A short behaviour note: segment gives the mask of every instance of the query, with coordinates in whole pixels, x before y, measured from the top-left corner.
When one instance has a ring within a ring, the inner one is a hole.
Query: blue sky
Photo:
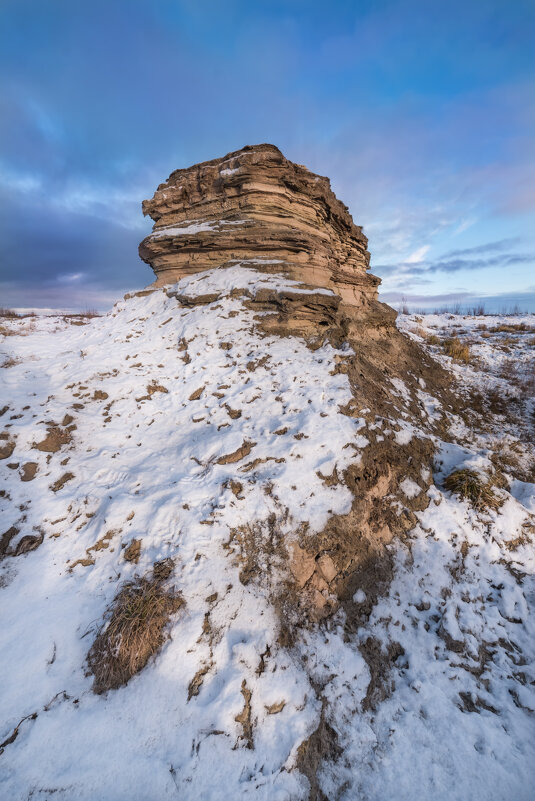
[[[404,0],[352,2],[206,0],[1,0],[0,19],[0,305],[107,308],[124,291],[149,284],[153,273],[138,258],[137,245],[152,225],[141,214],[141,203],[173,169],[225,154],[246,144],[272,141],[289,158],[331,178],[333,188],[369,237],[373,271],[383,278],[382,297],[396,306],[403,295],[415,306],[474,303],[484,296],[489,309],[515,305],[535,311],[535,3],[531,0]]]

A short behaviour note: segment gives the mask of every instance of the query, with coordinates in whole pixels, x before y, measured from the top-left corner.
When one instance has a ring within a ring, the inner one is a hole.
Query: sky
[[[249,144],[272,142],[289,158],[331,179],[333,189],[369,238],[372,271],[382,278],[381,298],[396,307],[404,300],[414,309],[485,303],[487,310],[535,309],[535,2],[531,0],[330,0],[224,0],[0,0],[0,306],[108,309],[124,292],[152,282],[152,270],[138,258],[137,245],[151,229],[151,219],[142,217],[141,204],[173,170],[218,157]]]

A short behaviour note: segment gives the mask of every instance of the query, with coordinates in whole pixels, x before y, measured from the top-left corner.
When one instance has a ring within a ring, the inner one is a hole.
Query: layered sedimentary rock
[[[142,241],[139,250],[141,258],[151,266],[156,275],[156,286],[172,283],[187,275],[210,268],[241,263],[272,272],[285,272],[306,285],[331,288],[347,303],[359,306],[375,304],[379,279],[368,273],[369,259],[367,240],[360,227],[355,225],[347,208],[332,192],[328,178],[316,175],[303,166],[291,162],[272,144],[249,146],[220,158],[175,171],[159,186],[152,199],[143,202],[143,212],[155,221],[153,232]]]

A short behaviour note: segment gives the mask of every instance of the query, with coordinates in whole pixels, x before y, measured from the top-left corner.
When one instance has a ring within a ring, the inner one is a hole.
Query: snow
[[[245,267],[242,263],[223,269],[209,270],[186,277],[176,284],[168,286],[168,292],[173,293],[193,296],[197,295],[217,293],[229,293],[233,290],[272,289],[280,291],[292,292],[298,289],[300,295],[319,294],[334,296],[334,292],[328,289],[316,288],[312,290],[302,288],[300,282],[281,275],[262,274],[257,270],[248,266],[253,263],[262,264],[267,260],[248,260]],[[277,261],[270,261],[266,263],[278,263]]]
[[[401,427],[400,430],[395,432],[394,438],[398,445],[405,445],[409,443],[412,439],[413,435],[413,427],[409,424],[404,424],[403,421],[398,421]]]
[[[159,227],[148,236],[151,238],[158,238],[172,236],[180,236],[188,234],[193,234],[206,231],[220,231],[222,226],[231,225],[240,225],[245,224],[248,220],[216,220],[212,221],[192,221],[182,225],[175,225],[175,224]]]
[[[525,482],[518,480],[512,480],[509,490],[512,496],[530,512],[535,513],[535,484]]]
[[[16,442],[12,457],[0,462],[2,531],[17,525],[21,536],[43,530],[45,540],[36,551],[0,562],[0,681],[2,688],[0,743],[8,739],[23,718],[17,737],[1,753],[0,798],[50,797],[58,801],[200,799],[307,799],[308,783],[295,767],[298,748],[317,727],[322,714],[337,734],[341,758],[323,762],[318,779],[324,796],[341,801],[432,798],[436,801],[532,801],[535,778],[534,698],[535,484],[508,474],[500,509],[481,514],[440,487],[446,474],[463,466],[488,476],[494,471],[491,456],[506,445],[527,466],[532,453],[522,424],[489,417],[486,434],[450,415],[448,441],[435,437],[435,470],[427,510],[417,513],[418,525],[391,549],[396,567],[392,584],[356,632],[349,632],[342,609],[324,625],[305,631],[293,650],[277,645],[278,622],[272,598],[261,583],[242,584],[233,530],[256,523],[261,542],[269,515],[288,508],[281,532],[289,542],[301,523],[318,532],[332,514],[348,512],[353,496],[343,484],[329,486],[319,477],[343,470],[369,444],[364,416],[355,420],[338,412],[351,398],[347,375],[332,370],[340,351],[326,345],[312,352],[301,339],[261,335],[234,288],[296,290],[296,281],[238,266],[190,276],[169,289],[119,302],[109,314],[79,326],[60,316],[1,321],[11,333],[0,340],[0,359],[16,362],[2,370],[2,426]],[[186,602],[171,622],[170,637],[158,655],[123,688],[94,696],[84,660],[106,609],[121,583],[169,555],[176,560],[175,581]],[[482,368],[455,364],[430,344],[429,351],[466,384],[504,386],[491,352],[499,351],[498,335],[480,347]],[[397,657],[384,665],[384,696],[374,709],[364,705],[372,674],[363,652],[371,637],[386,649],[398,642]],[[74,417],[73,440],[52,456],[31,447],[68,413]],[[402,445],[423,432],[406,420],[385,420],[381,433]],[[242,682],[252,691],[253,750],[241,741]],[[219,293],[215,303],[188,308],[179,305],[180,295]],[[448,316],[427,316],[417,324],[429,332],[453,327]],[[421,389],[417,396],[430,419],[442,414],[440,403]],[[122,548],[136,538],[143,542],[138,566],[125,561]],[[36,479],[22,483],[16,463],[37,462]],[[235,463],[218,463],[245,443],[255,443],[248,455]],[[187,700],[191,679],[203,666],[207,670],[198,695]],[[276,588],[280,566],[266,555],[264,567]],[[424,491],[408,478],[400,485],[409,499]],[[68,471],[75,476],[55,493],[49,487]],[[519,337],[520,362],[529,364],[529,346]],[[393,391],[411,402],[406,383],[395,381]],[[109,548],[90,550],[110,530]],[[359,588],[353,603],[364,604],[369,597]],[[479,323],[461,322],[460,335]],[[94,564],[73,564],[88,555]],[[283,702],[277,715],[266,708]],[[242,484],[235,495],[229,481]]]
[[[39,318],[31,335],[8,338],[19,364],[4,370],[3,398],[9,405],[9,434],[17,440],[13,459],[38,461],[39,471],[31,484],[21,482],[16,471],[4,469],[4,484],[13,498],[2,512],[5,529],[18,524],[21,536],[41,526],[46,535],[40,550],[3,563],[1,669],[4,694],[1,740],[28,714],[40,713],[36,720],[25,722],[6,756],[0,795],[18,797],[34,787],[63,787],[58,798],[147,797],[218,798],[222,788],[234,798],[249,797],[303,797],[306,782],[292,767],[299,744],[317,726],[318,704],[311,701],[309,680],[288,653],[276,650],[276,619],[268,599],[240,583],[236,561],[223,546],[236,526],[267,519],[270,513],[289,508],[288,537],[304,521],[312,532],[322,528],[331,514],[348,512],[352,495],[344,485],[327,487],[319,476],[347,467],[361,423],[338,413],[351,397],[346,375],[330,375],[337,351],[328,345],[311,352],[301,340],[259,336],[253,328],[253,314],[228,294],[238,278],[237,269],[185,279],[177,289],[191,295],[215,288],[227,295],[214,304],[186,310],[162,291],[118,303],[111,313],[79,327],[57,318]],[[187,605],[171,629],[171,639],[152,666],[106,698],[95,698],[83,664],[97,625],[121,581],[170,555],[179,558],[176,580]],[[74,443],[51,458],[30,447],[45,438],[46,421],[61,422],[67,412],[75,417]],[[236,749],[244,678],[252,691],[258,735],[255,751]],[[288,286],[287,279],[243,271],[241,286]],[[219,594],[209,619],[221,638],[211,645],[202,634],[208,596]],[[189,682],[203,664],[211,665],[197,700],[186,703]],[[124,561],[121,548],[137,537],[143,541],[138,568]],[[236,464],[218,464],[218,459],[237,450],[246,441],[255,443],[250,455]],[[269,643],[274,655],[265,673],[257,677],[258,660]],[[48,488],[68,470],[76,477],[55,493]],[[114,531],[108,549],[88,551],[107,531]],[[285,700],[281,713],[267,716],[265,706]],[[243,484],[237,498],[228,487],[231,478]],[[96,563],[68,568],[89,554]],[[187,400],[200,386],[205,388],[197,401]],[[109,396],[93,401],[96,389]],[[148,397],[147,386],[163,387]],[[57,693],[64,693],[44,712]],[[233,420],[228,409],[242,414]],[[18,507],[29,504],[23,517]]]
[[[415,482],[408,478],[406,478],[400,482],[400,487],[407,497],[411,499],[419,495],[422,491],[420,486]]]

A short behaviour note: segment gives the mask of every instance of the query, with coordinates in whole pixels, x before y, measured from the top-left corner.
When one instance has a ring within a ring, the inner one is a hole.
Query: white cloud
[[[77,283],[84,279],[88,275],[84,272],[77,272],[73,273],[61,274],[57,276],[57,281],[60,283]]]
[[[474,218],[468,218],[463,220],[462,220],[454,232],[455,235],[459,234],[465,231],[469,228],[473,226],[478,220]]]
[[[424,245],[416,250],[406,259],[406,263],[411,264],[422,262],[430,249],[430,245]]]

